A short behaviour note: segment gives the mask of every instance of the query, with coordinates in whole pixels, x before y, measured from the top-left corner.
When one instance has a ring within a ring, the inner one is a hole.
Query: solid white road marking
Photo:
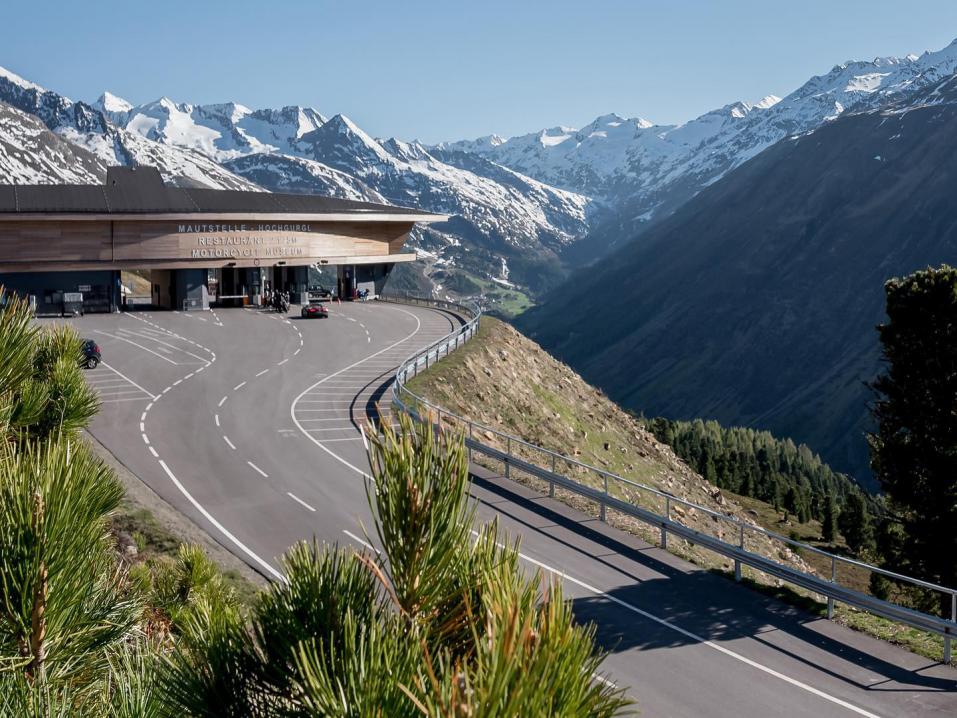
[[[316,509],[307,503],[290,492],[287,492],[287,495],[295,501],[303,506],[307,509],[312,512],[316,512]]]
[[[174,365],[178,365],[179,363],[159,353],[119,335],[112,334],[99,330],[93,330],[93,332],[107,336],[133,345],[165,361]]]
[[[727,648],[682,628],[668,620],[659,617],[620,599],[529,556],[519,552],[520,558],[556,576],[656,623],[672,630],[696,642],[707,646],[721,653],[801,689],[860,715],[870,718],[879,718],[881,717],[809,685],[790,677]],[[479,536],[478,531],[472,530],[472,535]]]
[[[294,399],[290,407],[290,414],[293,422],[302,433],[321,449],[341,463],[365,477],[369,476],[366,472],[324,446],[321,440],[313,436],[304,428],[296,417],[296,406],[301,398],[328,380],[346,372],[368,360],[388,352],[417,334],[421,328],[421,321],[415,314],[396,307],[397,310],[414,318],[416,322],[416,329],[405,337],[377,352],[329,375],[307,388]]]
[[[232,443],[226,435],[223,435],[223,439],[232,450],[236,450],[236,446]]]
[[[108,364],[104,360],[99,363],[128,382],[148,395],[151,399],[155,400],[156,396],[149,392],[141,386]]]
[[[247,460],[247,464],[257,472],[265,478],[268,478],[268,474],[261,469],[252,462]]]
[[[231,533],[210,514],[202,505],[198,503],[180,482],[162,459],[159,463],[174,484],[193,506],[215,527],[249,557],[277,579],[284,582],[287,580],[284,575],[250,549]]]

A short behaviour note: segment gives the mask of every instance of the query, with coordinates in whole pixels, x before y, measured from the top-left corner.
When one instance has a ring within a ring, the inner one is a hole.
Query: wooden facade
[[[416,221],[435,221],[436,215],[233,214],[214,216],[204,213],[157,215],[0,215],[0,272],[67,271],[86,269],[167,269],[268,266],[278,264],[288,265],[393,263],[414,260],[415,254],[402,252],[403,244]]]

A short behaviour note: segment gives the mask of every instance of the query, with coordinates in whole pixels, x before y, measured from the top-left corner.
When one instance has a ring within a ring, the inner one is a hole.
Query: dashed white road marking
[[[261,469],[252,462],[247,460],[247,464],[252,468],[258,473],[265,478],[268,478],[268,474]]]
[[[151,453],[154,457],[154,458],[158,458],[158,453],[154,447],[152,446],[148,446],[148,448]]]
[[[259,377],[265,374],[270,370],[268,368],[258,372],[255,376],[255,377]]]
[[[236,391],[245,386],[247,382],[246,381],[242,381],[237,385],[233,388],[233,391]]]
[[[377,553],[379,553],[373,546],[366,541],[355,534],[348,530],[343,530],[343,533],[359,543],[366,548]]]
[[[281,366],[288,362],[290,360],[287,358],[282,360],[277,363],[277,366]]]
[[[227,435],[223,435],[223,438],[225,442],[232,450],[236,450],[236,447],[230,440]]]
[[[290,492],[287,492],[287,495],[295,501],[307,509],[312,512],[316,512],[316,509],[307,503]]]
[[[228,394],[227,396],[223,396],[221,400],[219,401],[218,406],[218,407],[222,407],[225,402],[226,402],[228,398]]]
[[[220,425],[220,418],[218,412],[214,417],[215,421],[215,424],[218,428]]]

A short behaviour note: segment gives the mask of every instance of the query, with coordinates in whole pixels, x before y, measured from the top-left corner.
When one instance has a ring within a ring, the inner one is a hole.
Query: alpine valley
[[[320,194],[413,206],[449,215],[449,220],[415,232],[410,243],[424,260],[393,275],[400,286],[452,297],[478,296],[499,313],[516,314],[535,301],[540,305],[518,319],[520,326],[629,408],[681,418],[702,416],[764,428],[808,442],[837,468],[863,473],[867,393],[863,383],[873,377],[879,361],[874,325],[881,320],[882,280],[924,264],[954,261],[949,222],[955,211],[943,199],[953,133],[947,134],[957,53],[957,42],[937,52],[841,63],[785,96],[733,102],[677,126],[605,113],[583,128],[558,126],[511,138],[493,136],[434,144],[372,137],[347,117],[298,106],[254,110],[234,102],[199,105],[164,98],[138,106],[107,92],[94,102],[74,101],[0,68],[0,182],[83,183],[103,181],[107,165],[153,164],[171,184]]]

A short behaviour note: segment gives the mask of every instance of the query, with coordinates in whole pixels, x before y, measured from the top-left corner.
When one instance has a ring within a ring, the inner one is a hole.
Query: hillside
[[[957,162],[957,94],[952,77],[903,107],[842,117],[814,131],[776,144],[708,188],[658,226],[547,296],[540,306],[518,319],[518,326],[629,409],[676,419],[715,418],[722,424],[754,426],[808,445],[836,469],[862,477],[867,473],[867,450],[862,434],[868,426],[868,382],[877,374],[880,357],[875,326],[883,318],[883,283],[891,277],[957,259],[957,206],[953,202]],[[604,290],[585,294],[575,290],[586,284]]]
[[[506,323],[485,316],[478,337],[410,383],[410,388],[445,408],[538,445],[555,450],[719,512],[756,524],[760,516],[776,530],[786,532],[789,527],[775,524],[778,513],[749,499],[747,509],[732,495],[706,482],[630,415],[564,365]],[[668,543],[671,549],[703,566],[729,570],[732,564],[704,550],[676,541]],[[808,570],[804,560],[781,545],[755,537],[747,542],[749,548]],[[677,510],[673,518],[700,530],[730,538],[730,529],[697,512]],[[656,543],[658,535],[643,524],[626,517],[609,514],[610,522]],[[596,509],[573,496],[560,496],[562,500],[592,514]],[[599,481],[580,470],[573,475],[580,481]],[[649,494],[629,496],[633,500],[651,502]],[[804,528],[809,534],[817,531],[809,526]]]

